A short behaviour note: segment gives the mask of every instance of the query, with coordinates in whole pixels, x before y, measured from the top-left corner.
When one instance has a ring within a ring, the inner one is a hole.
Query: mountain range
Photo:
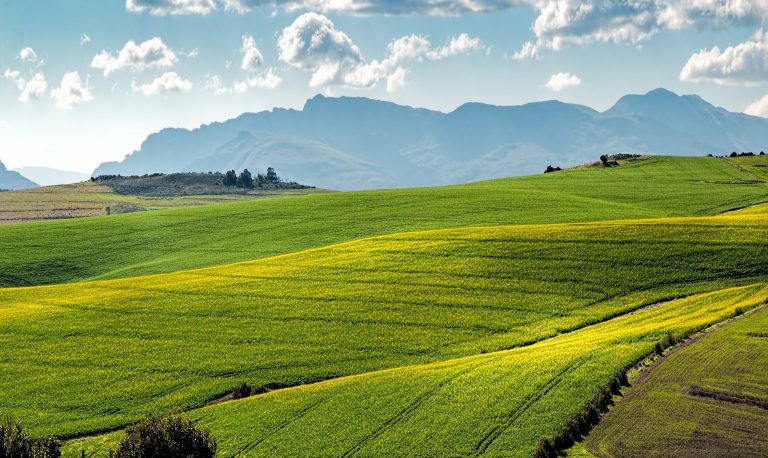
[[[15,190],[33,188],[38,186],[37,184],[15,171],[8,170],[2,162],[0,162],[0,190]]]
[[[48,186],[81,182],[89,179],[90,175],[83,173],[46,167],[19,167],[11,170],[18,172],[41,186]]]
[[[479,103],[466,103],[450,113],[445,113],[359,97],[332,98],[319,95],[307,101],[302,110],[277,108],[257,113],[246,113],[234,119],[205,125],[192,130],[171,128],[150,135],[141,146],[122,161],[100,164],[93,175],[218,171],[248,169],[259,172],[271,166],[287,179],[326,188],[342,190],[451,184],[498,177],[539,173],[549,164],[564,167],[595,160],[601,155],[621,152],[678,155],[726,154],[735,151],[763,150],[768,148],[768,119],[733,112],[714,106],[696,95],[679,95],[664,89],[657,89],[642,95],[626,95],[608,110],[601,112],[585,106],[554,101],[539,102],[516,106],[497,106]]]

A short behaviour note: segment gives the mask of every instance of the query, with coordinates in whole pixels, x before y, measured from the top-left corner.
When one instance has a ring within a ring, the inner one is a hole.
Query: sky
[[[44,166],[89,173],[103,161],[119,160],[138,148],[148,135],[168,126],[189,128],[275,107],[301,108],[306,100],[319,93],[331,96],[362,96],[448,112],[470,101],[509,105],[555,99],[605,110],[623,95],[664,87],[681,94],[694,93],[728,110],[768,117],[768,0],[594,0],[582,2],[563,0],[0,0],[0,159],[7,167]]]

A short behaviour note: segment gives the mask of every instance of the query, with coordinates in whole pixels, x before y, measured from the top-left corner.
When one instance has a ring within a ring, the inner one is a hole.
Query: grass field
[[[732,316],[737,308],[749,309],[768,297],[768,285],[762,284],[700,294],[650,307],[521,348],[422,365],[393,369],[287,389],[191,411],[189,416],[213,431],[219,441],[221,456],[460,456],[532,456],[540,438],[554,434],[569,417],[581,409],[615,372],[630,365],[649,352],[665,333],[680,334]],[[120,432],[110,435],[71,442],[65,450],[65,456],[79,456],[81,450],[88,450],[87,456],[103,456],[110,445],[120,438]]]
[[[319,190],[291,190],[255,192],[247,195],[235,194],[206,195],[178,197],[145,197],[115,193],[111,187],[100,183],[88,181],[74,184],[43,187],[17,191],[0,192],[0,225],[16,223],[77,218],[142,211],[203,205],[213,203],[234,202],[256,198],[291,195],[301,195],[319,192]]]
[[[663,300],[760,281],[768,276],[767,215],[727,216],[563,225],[536,225],[421,232],[369,239],[257,261],[194,271],[121,280],[0,290],[0,404],[36,432],[72,435],[124,425],[151,409],[170,410],[200,406],[243,381],[257,386],[269,383],[296,383],[453,358],[530,343]]]
[[[768,184],[720,159],[712,158],[657,157],[608,169],[582,169],[535,176],[496,180],[460,186],[299,196],[199,207],[0,227],[0,286],[55,283],[102,278],[116,278],[209,266],[261,258],[370,236],[408,231],[454,227],[563,222],[596,221],[615,219],[715,214],[768,200]]]
[[[588,450],[597,456],[614,457],[645,456],[675,456],[684,457],[715,456],[768,457],[768,380],[765,375],[768,364],[768,308],[754,314],[740,319],[673,353],[639,383],[628,390],[614,409],[606,415],[584,444]]]
[[[755,176],[755,178],[760,179],[764,181],[768,180],[768,156],[754,155],[756,156],[744,156],[733,158],[725,158],[725,160],[744,171],[745,171]]]

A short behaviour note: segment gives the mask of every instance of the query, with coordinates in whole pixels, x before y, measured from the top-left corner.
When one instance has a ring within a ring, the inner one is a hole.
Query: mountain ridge
[[[447,113],[361,97],[327,97],[320,94],[307,100],[301,110],[279,108],[253,113],[246,113],[226,121],[206,124],[194,129],[167,128],[148,136],[140,148],[120,162],[104,163],[93,174],[140,174],[158,172],[222,171],[228,168],[262,170],[266,165],[277,166],[282,176],[321,187],[344,190],[391,187],[430,186],[541,172],[548,164],[570,166],[592,160],[599,155],[623,152],[650,154],[692,155],[724,154],[733,150],[765,149],[768,144],[768,120],[740,113],[734,113],[713,105],[696,95],[680,95],[660,87],[645,94],[629,94],[622,97],[610,108],[601,112],[586,106],[551,100],[508,106],[468,102]]]
[[[18,190],[38,187],[38,184],[27,178],[18,172],[7,169],[4,164],[0,160],[0,190]]]

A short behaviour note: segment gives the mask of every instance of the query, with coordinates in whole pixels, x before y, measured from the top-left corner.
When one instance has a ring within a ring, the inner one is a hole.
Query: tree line
[[[235,170],[230,170],[226,172],[222,183],[226,186],[234,186],[242,188],[253,188],[256,184],[277,183],[281,182],[280,178],[272,167],[268,167],[266,174],[258,173],[255,178],[248,169],[244,169],[238,176]]]

